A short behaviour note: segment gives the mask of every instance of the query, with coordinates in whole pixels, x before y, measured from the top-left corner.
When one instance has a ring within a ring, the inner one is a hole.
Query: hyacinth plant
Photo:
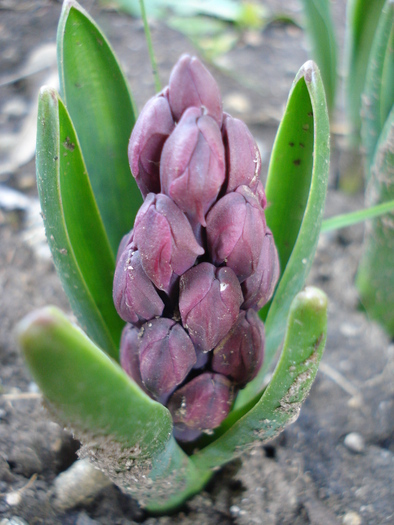
[[[203,488],[217,468],[255,446],[276,436],[297,417],[315,377],[325,344],[327,299],[319,289],[304,286],[318,241],[327,185],[329,158],[329,131],[327,109],[319,71],[313,62],[307,62],[296,75],[273,149],[265,191],[260,180],[260,154],[247,125],[223,112],[219,89],[213,77],[198,59],[183,55],[175,65],[167,87],[146,103],[138,119],[128,85],[106,38],[85,11],[73,0],[65,1],[58,29],[58,54],[60,94],[47,86],[40,91],[37,144],[37,180],[46,231],[54,262],[81,329],[53,306],[28,315],[20,324],[20,341],[29,369],[43,393],[47,409],[82,441],[80,457],[87,457],[125,491],[133,494],[149,511],[164,512],[172,509]],[[273,371],[272,364],[278,349],[281,353]]]

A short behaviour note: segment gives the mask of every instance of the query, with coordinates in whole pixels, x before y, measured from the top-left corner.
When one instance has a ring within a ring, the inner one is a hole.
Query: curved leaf
[[[392,0],[387,0],[382,12],[376,32],[372,47],[367,71],[365,87],[363,95],[363,108],[362,135],[366,158],[366,167],[367,179],[369,179],[369,171],[373,158],[377,142],[385,122],[394,102],[394,4]]]
[[[337,51],[335,34],[329,0],[303,0],[303,8],[306,21],[306,30],[312,44],[313,57],[321,72],[326,94],[328,107],[330,112],[334,109],[335,101],[337,74]]]
[[[323,213],[327,187],[329,168],[329,123],[323,85],[318,69],[314,63],[309,60],[300,70],[293,84],[284,116],[279,128],[272,152],[266,188],[267,199],[269,204],[266,210],[267,222],[273,233],[279,256],[281,267],[281,277],[272,302],[260,312],[263,319],[268,309],[268,314],[265,321],[266,337],[264,364],[258,376],[238,395],[236,407],[246,404],[252,400],[261,390],[265,375],[283,338],[286,321],[291,302],[296,294],[303,288],[306,278],[312,264],[319,236]]]
[[[261,398],[254,407],[242,417],[230,428],[221,434],[216,432],[213,442],[192,456],[192,459],[199,468],[213,468],[221,465],[237,457],[247,450],[278,435],[285,427],[295,421],[299,414],[300,408],[308,393],[315,378],[325,345],[327,326],[327,298],[323,292],[315,288],[310,287],[296,296],[291,306],[287,323],[286,335],[281,356],[270,382]]]
[[[57,271],[75,314],[83,328],[94,341],[111,356],[117,359],[121,331],[124,324],[114,308],[112,297],[112,287],[115,261],[94,198],[85,164],[74,128],[66,109],[55,91],[50,88],[42,88],[39,98],[37,141],[37,183],[47,237]]]
[[[135,121],[135,110],[126,79],[107,40],[95,23],[83,9],[74,0],[65,0],[58,30],[58,63],[62,97],[73,121],[80,143],[99,210],[114,254],[123,235],[132,228],[134,218],[143,200],[130,171],[127,154],[128,141]]]
[[[363,92],[366,78],[366,73],[372,44],[378,22],[385,0],[348,0],[347,7],[346,58],[346,106],[351,126],[351,138],[357,144],[359,139],[361,124],[360,112],[361,104],[361,96]]]
[[[92,343],[80,329],[70,323],[60,311],[53,307],[48,307],[28,315],[19,325],[19,338],[26,361],[34,379],[42,391],[49,409],[61,423],[71,426],[83,443],[80,456],[86,456],[127,492],[139,497],[141,503],[148,506],[153,510],[164,510],[179,505],[183,500],[201,489],[212,474],[208,471],[203,471],[197,468],[177,444],[172,436],[172,417],[165,407],[149,398],[124,372],[121,368]]]

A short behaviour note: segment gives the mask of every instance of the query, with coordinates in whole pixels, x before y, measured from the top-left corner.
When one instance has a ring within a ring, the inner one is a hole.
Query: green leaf
[[[285,427],[295,421],[299,415],[300,409],[310,389],[317,372],[319,363],[324,350],[327,328],[327,298],[323,292],[313,287],[309,287],[295,297],[292,303],[287,322],[286,335],[281,356],[270,383],[255,406],[239,419],[228,429],[222,427],[213,437],[214,441],[193,455],[192,459],[199,468],[213,468],[221,465],[231,460],[260,443],[270,440],[280,433]]]
[[[392,0],[387,0],[380,17],[369,59],[363,98],[362,138],[366,156],[366,164],[367,180],[369,177],[369,172],[375,151],[376,145],[385,122],[394,102],[394,4]]]
[[[314,60],[317,64],[320,70],[323,81],[326,94],[328,107],[331,113],[334,108],[335,102],[337,71],[337,48],[333,21],[331,13],[330,4],[329,0],[303,0],[303,6],[307,34],[312,44],[312,51]]]
[[[287,316],[293,298],[303,287],[308,273],[312,264],[319,236],[325,201],[329,169],[329,123],[323,85],[318,69],[314,63],[309,61],[301,68],[294,81],[285,112],[276,137],[271,157],[266,190],[268,205],[266,212],[267,222],[272,231],[279,255],[281,267],[281,277],[272,302],[260,312],[262,319],[266,315],[265,325],[266,333],[265,356],[263,367],[257,377],[238,395],[236,407],[249,403],[261,390],[265,375],[283,338]]]
[[[366,221],[368,219],[379,217],[390,211],[394,211],[394,200],[392,200],[387,202],[361,210],[345,214],[343,214],[326,219],[322,222],[321,232],[326,232],[346,227]]]
[[[53,307],[46,307],[27,316],[19,325],[19,340],[30,372],[43,393],[46,405],[55,418],[65,425],[70,426],[83,444],[80,454],[88,457],[116,483],[126,491],[138,497],[141,504],[155,511],[168,510],[181,504],[184,499],[201,490],[211,475],[211,471],[198,469],[180,448],[172,436],[172,417],[165,407],[149,398],[125,373],[121,368],[88,339],[80,329],[70,323],[60,311]]]
[[[123,446],[135,450],[130,452],[130,456],[142,459],[152,457],[163,450],[169,440],[172,429],[172,417],[165,407],[149,398],[126,374],[120,367],[103,352],[76,326],[70,323],[64,314],[55,307],[47,307],[28,315],[19,325],[19,338],[26,361],[34,379],[43,393],[51,409],[61,421],[73,427],[79,437],[98,438],[109,436]]]
[[[76,133],[66,109],[55,91],[50,88],[42,88],[39,98],[37,138],[37,156],[36,161],[38,190],[42,209],[47,238],[58,273],[73,310],[83,328],[95,342],[113,358],[117,359],[121,331],[124,324],[119,317],[114,307],[112,297],[112,287],[115,261],[96,204]]]
[[[380,16],[385,0],[348,0],[347,7],[346,57],[346,105],[351,127],[351,137],[354,143],[358,145],[361,125],[360,108],[361,110],[361,96],[363,92],[366,78],[366,73],[372,44]]]
[[[135,110],[126,79],[107,40],[95,23],[81,7],[74,0],[66,0],[63,5],[58,31],[58,63],[62,97],[74,124],[82,150],[97,203],[114,255],[117,250],[121,237],[132,228],[134,218],[143,199],[130,172],[127,154],[128,141],[135,121]]]
[[[380,322],[387,330],[392,338],[394,334],[394,268],[393,264],[394,244],[394,210],[368,224],[367,223],[364,245],[364,253],[358,269],[356,284],[360,294],[361,300],[369,315]],[[393,107],[384,127],[378,142],[374,159],[372,163],[370,180],[366,192],[367,204],[384,203],[394,199],[394,107]]]

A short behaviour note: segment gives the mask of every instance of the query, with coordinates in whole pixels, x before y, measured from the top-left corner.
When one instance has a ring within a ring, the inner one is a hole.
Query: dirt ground
[[[374,525],[394,523],[394,345],[377,324],[370,321],[360,309],[353,281],[362,251],[363,226],[356,226],[321,236],[315,262],[308,282],[322,288],[329,296],[329,327],[326,351],[316,381],[297,421],[269,444],[258,448],[219,471],[204,492],[191,499],[182,510],[171,516],[154,517],[141,510],[136,502],[84,465],[76,469],[79,442],[50,419],[41,404],[41,397],[25,368],[16,343],[15,326],[24,315],[41,306],[54,304],[71,313],[48,253],[38,208],[33,155],[36,99],[40,84],[56,82],[55,34],[62,3],[54,0],[0,0],[0,426],[0,525],[38,525],[153,524],[320,525]],[[229,70],[230,74],[217,67],[210,68],[221,86],[225,110],[246,121],[256,136],[262,155],[265,174],[274,136],[292,80],[299,68],[309,57],[304,35],[297,26],[286,24],[270,24],[263,32],[245,31],[235,47],[220,58],[219,64]],[[103,28],[121,60],[139,107],[154,93],[154,89],[141,21],[115,12],[102,10],[96,1],[81,2]],[[161,79],[165,82],[173,65],[182,52],[196,53],[188,39],[169,28],[163,20],[151,23]],[[335,189],[338,171],[346,162],[343,135],[334,136],[330,186],[326,209],[327,216],[357,209],[363,205],[362,193],[347,195]],[[298,1],[265,1],[270,8],[298,18],[300,14]],[[341,44],[343,39],[344,1],[332,1]],[[70,495],[64,472],[73,473],[77,494]],[[335,129],[343,128],[340,101]]]

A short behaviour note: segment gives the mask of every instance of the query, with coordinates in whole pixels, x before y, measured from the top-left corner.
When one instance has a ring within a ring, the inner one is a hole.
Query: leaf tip
[[[299,75],[300,77],[304,77],[306,83],[310,83],[313,81],[313,77],[316,72],[317,68],[318,70],[316,63],[312,60],[307,60],[309,61],[305,62],[303,66],[301,67]]]
[[[16,330],[17,337],[20,344],[25,355],[28,353],[31,346],[29,343],[43,336],[44,332],[57,324],[59,317],[59,313],[56,307],[52,306],[48,306],[41,309],[31,312],[18,323]]]
[[[308,286],[301,292],[297,296],[298,301],[296,302],[303,304],[308,307],[311,308],[316,312],[321,312],[326,311],[328,304],[328,299],[326,294],[321,290],[317,288],[312,286]]]

